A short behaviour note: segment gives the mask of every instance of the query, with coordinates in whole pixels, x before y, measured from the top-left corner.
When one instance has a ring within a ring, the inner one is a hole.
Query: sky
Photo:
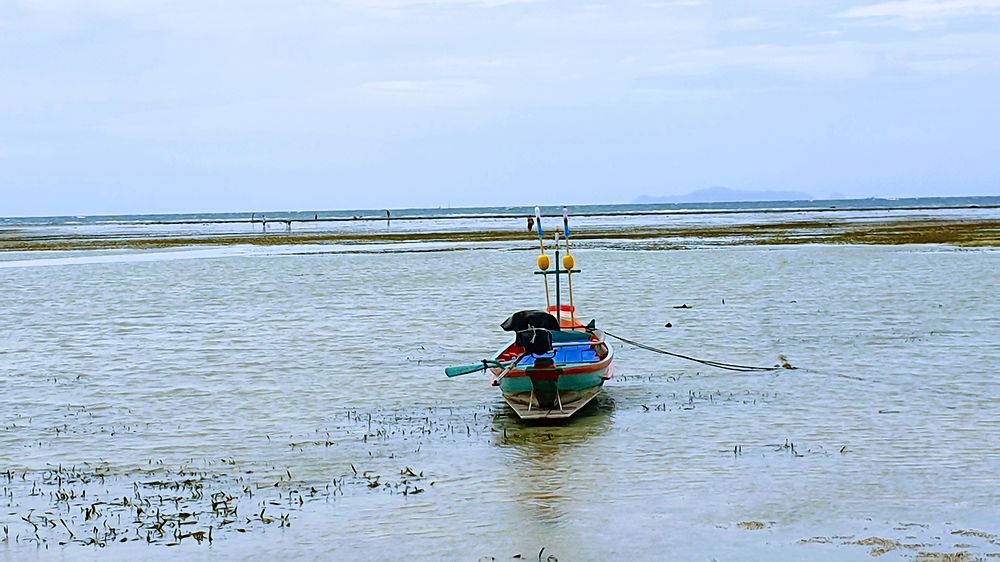
[[[745,190],[798,191],[822,197],[1000,195],[1000,0],[763,0],[757,1],[343,0],[0,0],[0,216],[553,204],[624,203],[643,195],[677,195],[713,186]]]

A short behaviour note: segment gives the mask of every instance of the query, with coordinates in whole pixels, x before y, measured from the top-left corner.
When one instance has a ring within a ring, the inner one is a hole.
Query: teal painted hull
[[[566,375],[562,375],[555,382],[557,390],[564,391],[581,391],[602,386],[605,380],[602,375],[606,371],[602,369],[593,373]],[[500,381],[500,389],[505,394],[514,394],[529,393],[537,386],[543,383],[551,383],[551,381],[533,381],[529,376],[508,376]]]
[[[613,377],[613,348],[603,342],[604,336],[602,332],[596,331],[599,340],[590,341],[588,335],[581,337],[573,332],[557,332],[560,342],[574,342],[580,339],[580,344],[563,345],[555,349],[554,360],[548,358],[547,364],[536,365],[537,356],[530,356],[525,362],[510,370],[497,367],[489,369],[493,374],[493,385],[499,386],[505,400],[522,419],[567,419],[601,393],[604,382]],[[497,361],[509,361],[517,352],[510,349],[515,343],[500,349],[494,357]]]

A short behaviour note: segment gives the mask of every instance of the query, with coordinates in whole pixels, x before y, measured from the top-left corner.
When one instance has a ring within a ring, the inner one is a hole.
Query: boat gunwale
[[[607,343],[605,333],[601,330],[595,329],[591,332],[597,335],[599,339],[595,341],[583,341],[573,344],[578,346],[593,345],[604,345],[608,351],[607,355],[597,361],[588,363],[573,363],[555,364],[550,368],[537,369],[538,371],[561,370],[560,376],[573,376],[590,374],[597,371],[604,370],[611,372],[611,367],[614,357],[614,347]],[[513,368],[503,376],[515,378],[531,377],[528,368]],[[514,336],[507,344],[497,350],[493,357],[493,361],[499,361],[499,357],[517,342]],[[495,386],[499,381],[498,377],[507,369],[498,367],[490,367],[491,381]],[[610,376],[602,376],[602,380],[610,380]],[[564,365],[573,365],[568,367]]]

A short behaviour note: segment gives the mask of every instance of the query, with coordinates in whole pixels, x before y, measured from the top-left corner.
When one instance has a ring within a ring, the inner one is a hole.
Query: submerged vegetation
[[[868,221],[827,220],[793,221],[715,226],[616,228],[576,228],[573,233],[576,243],[611,241],[663,241],[668,244],[655,249],[710,245],[749,245],[802,244],[806,243],[895,245],[904,244],[941,244],[965,247],[1000,246],[1000,220],[911,219]],[[391,231],[368,233],[330,231],[301,233],[285,232],[265,232],[238,234],[172,235],[134,235],[106,234],[84,235],[66,234],[39,236],[23,231],[0,233],[0,251],[139,249],[157,249],[198,246],[256,245],[262,246],[323,244],[362,245],[370,244],[431,243],[477,243],[521,241],[526,238],[523,230],[412,232]]]

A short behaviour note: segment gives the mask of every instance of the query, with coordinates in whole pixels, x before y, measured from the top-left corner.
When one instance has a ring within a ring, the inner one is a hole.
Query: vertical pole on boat
[[[535,210],[536,226],[540,248],[540,255],[545,255],[545,250],[543,238],[544,234],[542,225],[540,208],[536,205]],[[546,307],[551,306],[549,287],[547,279],[547,275],[542,275],[544,281],[546,298]],[[556,264],[558,269],[558,258]]]
[[[555,283],[556,313],[555,315],[559,325],[559,329],[561,330],[562,321],[560,295],[560,262],[559,239],[559,229],[557,225],[554,231],[555,249],[555,260],[556,264],[555,273]]]
[[[562,259],[566,262],[564,267],[567,271],[567,276],[569,295],[569,299],[571,310],[571,321],[573,326],[576,327],[577,323],[575,316],[575,308],[573,295],[572,276],[572,271],[575,264],[570,249],[570,229],[568,223],[568,216],[569,218],[568,207],[563,206],[563,221],[566,251],[566,256]]]

